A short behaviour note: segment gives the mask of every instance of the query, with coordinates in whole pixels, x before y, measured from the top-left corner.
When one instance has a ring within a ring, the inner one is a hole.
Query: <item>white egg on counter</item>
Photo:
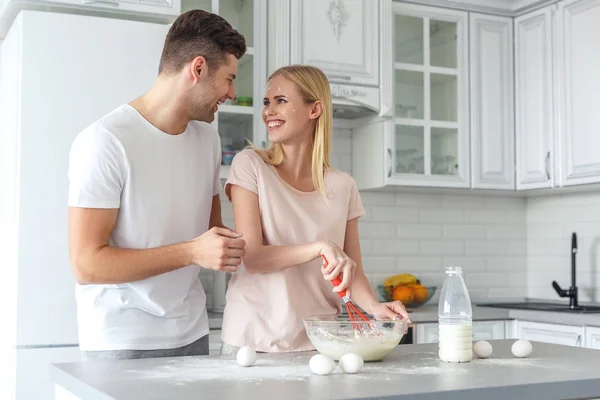
[[[532,351],[532,346],[530,342],[526,340],[519,340],[515,341],[511,347],[511,351],[514,356],[521,358],[526,357],[530,355]]]
[[[487,358],[492,354],[493,350],[492,346],[489,342],[485,341],[477,341],[473,346],[473,351],[478,358],[482,358],[483,359]]]
[[[322,354],[317,354],[310,358],[309,365],[311,370],[314,374],[321,375],[326,375],[331,374],[334,370],[336,366],[334,360]]]
[[[243,367],[248,367],[253,365],[256,360],[256,352],[251,347],[245,346],[246,347],[241,347],[238,351],[236,356],[238,364]]]
[[[359,355],[355,353],[347,353],[341,357],[339,361],[339,365],[342,371],[348,374],[353,374],[359,372],[362,368],[364,364],[363,358]]]

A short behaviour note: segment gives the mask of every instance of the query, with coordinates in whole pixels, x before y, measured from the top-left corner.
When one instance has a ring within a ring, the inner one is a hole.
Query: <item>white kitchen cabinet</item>
[[[514,110],[513,93],[514,89],[513,70],[513,24],[511,18],[469,13],[470,27],[469,31],[470,43],[470,72],[471,159],[472,187],[478,189],[515,189],[514,124],[513,120]]]
[[[470,187],[468,73],[468,20],[465,12],[400,3],[394,3],[394,41],[393,45],[394,57],[395,119],[393,136],[389,138],[392,163],[390,184],[447,187]]]
[[[172,22],[181,12],[181,0],[5,0],[4,3],[0,0],[0,38],[4,37],[18,13],[23,10],[53,11],[114,17],[129,19],[147,20],[153,22]]]
[[[321,68],[332,82],[379,86],[379,1],[365,0],[290,0],[290,56],[292,64],[308,64]]]
[[[585,329],[585,347],[587,348],[600,349],[600,327],[586,326]]]
[[[489,340],[506,339],[506,321],[502,320],[496,320],[494,321],[474,321],[472,325],[472,332],[473,342],[481,340]],[[438,323],[418,323],[414,325],[416,333],[415,336],[415,344],[430,343],[438,343],[439,338]]]
[[[262,149],[267,147],[267,133],[262,117],[262,100],[266,89],[267,69],[267,2],[260,0],[183,0],[182,7],[182,12],[194,9],[203,9],[222,16],[237,30],[246,38],[247,53],[239,60],[235,82],[236,94],[237,98],[220,106],[213,123],[221,136],[222,148],[222,157],[221,178],[226,179],[229,173],[229,166],[234,155],[247,146],[247,139]]]
[[[353,173],[360,189],[365,189],[392,186],[466,187],[470,186],[468,73],[468,13],[451,10],[393,2],[393,36],[392,51],[394,55],[393,67],[394,102],[393,119],[371,120],[353,130]]]
[[[567,0],[558,3],[558,23],[559,27],[557,45],[559,74],[558,109],[560,124],[561,160],[560,164],[561,170],[562,186],[596,183],[600,182],[600,153],[598,149],[600,142],[600,114],[598,110],[600,87],[600,42],[598,38],[600,34],[600,0]]]
[[[209,333],[209,355],[218,355],[220,354],[221,344],[222,344],[221,337],[221,330],[219,329],[215,330],[211,329]]]
[[[515,19],[515,68],[516,94],[515,98],[516,126],[517,180],[517,190],[548,188],[554,186],[555,182],[553,168],[555,158],[554,131],[555,123],[553,78],[555,62],[553,46],[553,7],[549,6],[519,17]]]
[[[517,325],[518,334],[518,338],[528,340],[579,347],[583,346],[584,337],[584,326],[574,326],[554,324],[525,321],[518,321]]]

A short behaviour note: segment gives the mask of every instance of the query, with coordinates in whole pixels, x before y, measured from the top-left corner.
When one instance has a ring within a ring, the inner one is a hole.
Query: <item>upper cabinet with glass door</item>
[[[266,148],[267,142],[266,130],[261,118],[262,100],[266,84],[267,70],[267,16],[266,1],[260,0],[182,0],[182,13],[194,9],[202,9],[222,16],[237,30],[246,38],[247,53],[239,60],[237,74],[234,83],[236,91],[236,98],[220,106],[213,124],[218,129],[222,143],[222,163],[221,174],[222,178],[226,178],[234,155],[248,145],[249,141],[259,147]]]
[[[392,148],[389,184],[449,187],[469,187],[468,79],[467,27],[467,13],[399,3],[394,3],[394,39],[395,127],[393,137],[388,141]]]

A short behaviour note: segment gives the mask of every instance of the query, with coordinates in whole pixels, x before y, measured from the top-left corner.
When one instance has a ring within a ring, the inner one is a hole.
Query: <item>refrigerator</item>
[[[18,15],[0,47],[0,256],[2,276],[0,282],[0,399],[52,399],[54,391],[49,375],[50,363],[80,361],[78,339],[74,280],[69,259],[67,222],[68,162],[70,147],[75,136],[85,127],[123,103],[127,102],[146,92],[155,80],[163,44],[169,25],[88,16],[32,11],[23,11]]]

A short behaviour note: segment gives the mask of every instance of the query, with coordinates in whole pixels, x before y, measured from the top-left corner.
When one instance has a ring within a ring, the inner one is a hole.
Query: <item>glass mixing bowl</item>
[[[337,361],[346,353],[357,353],[366,361],[380,361],[392,352],[399,343],[403,336],[407,327],[407,320],[379,321],[373,321],[365,322],[351,321],[347,315],[323,315],[304,318],[303,321],[308,337],[319,353],[326,355]],[[362,334],[357,328],[362,324]]]

